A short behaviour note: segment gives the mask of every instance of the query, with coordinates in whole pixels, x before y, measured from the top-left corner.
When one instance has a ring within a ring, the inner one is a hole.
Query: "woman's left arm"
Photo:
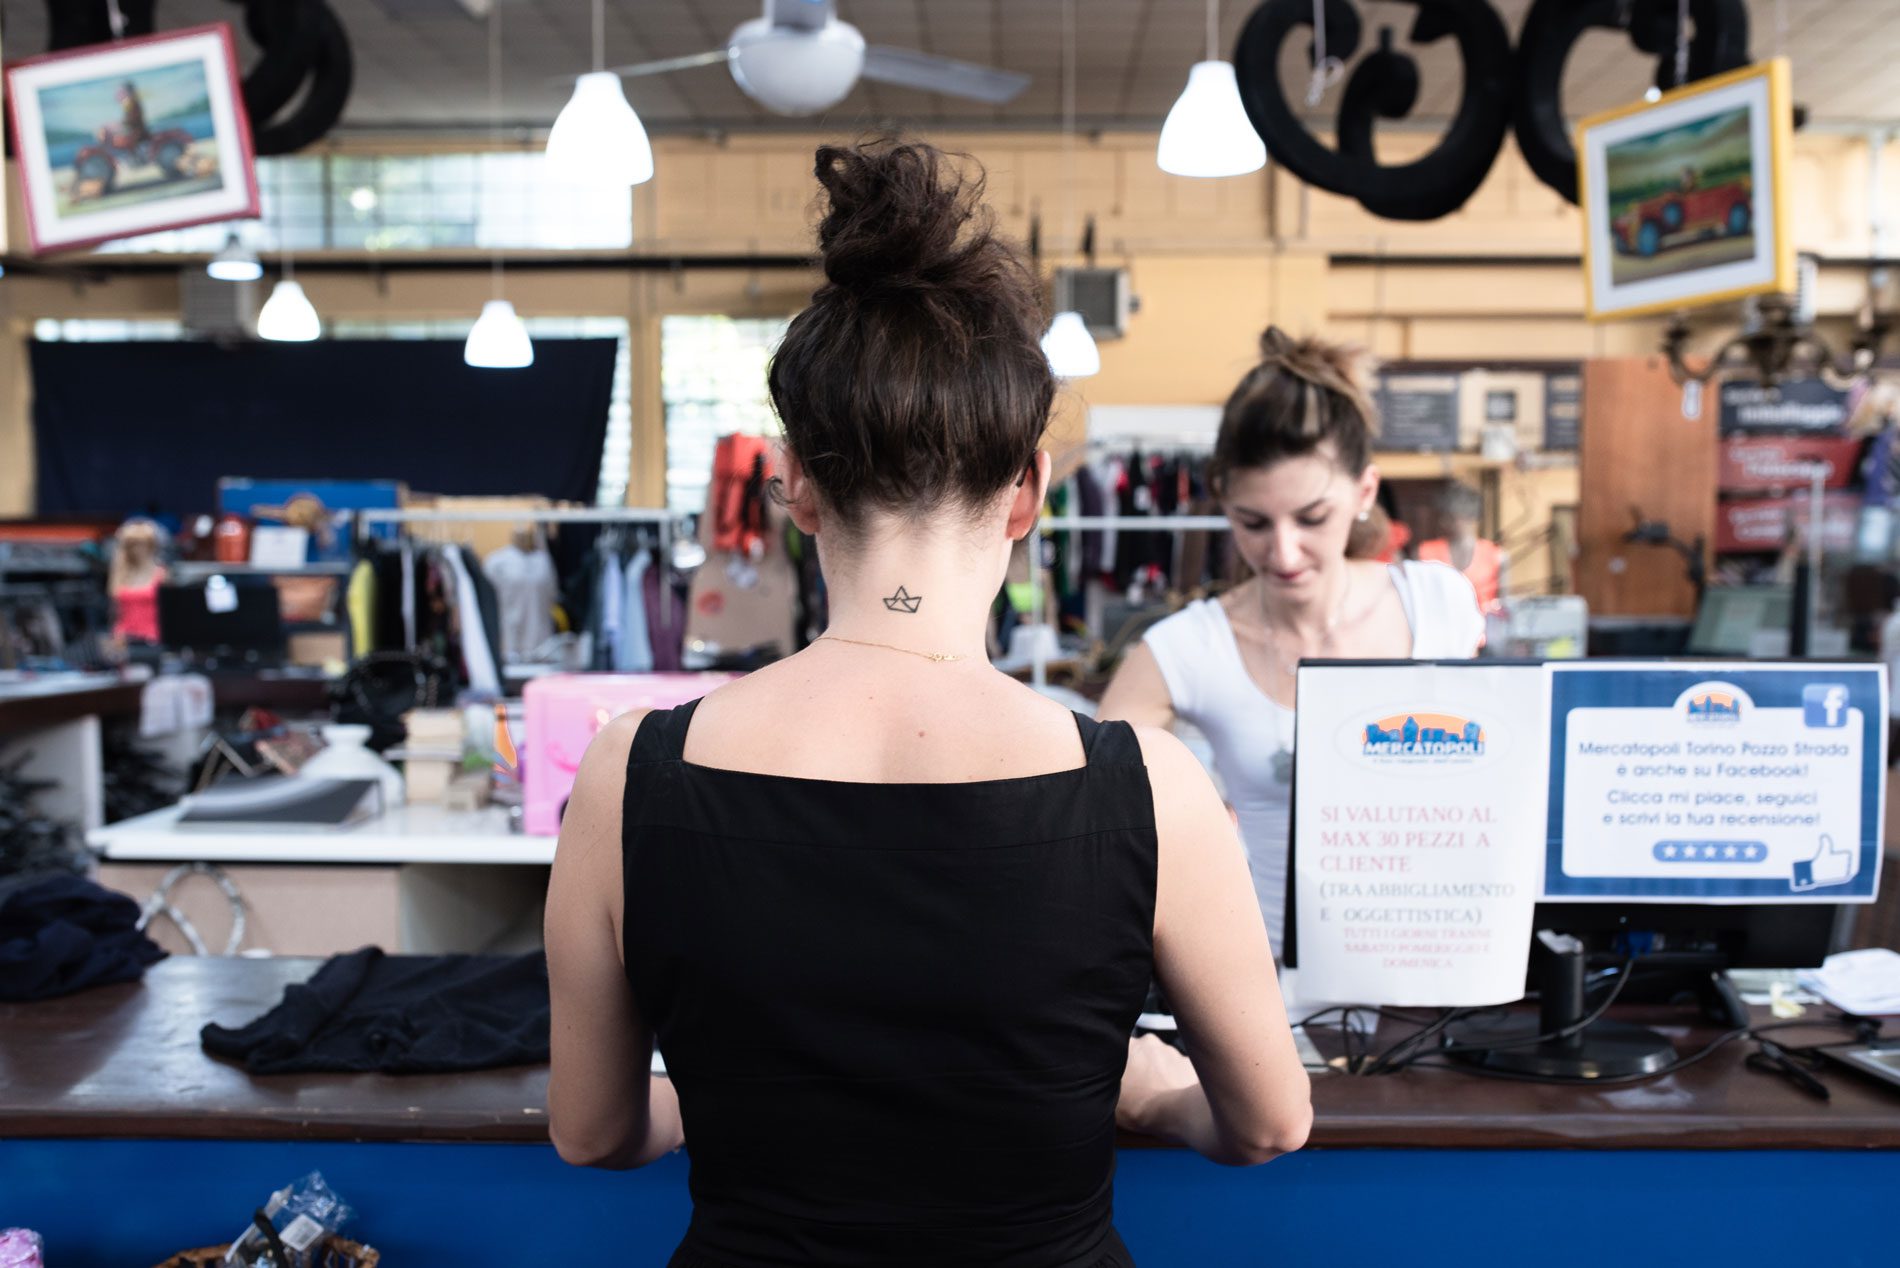
[[[684,1143],[677,1098],[670,1080],[650,1076],[653,1035],[635,1008],[621,953],[621,805],[629,753],[642,713],[615,718],[595,737],[582,760],[562,825],[547,896],[545,933],[552,1012],[548,1100],[550,1136],[561,1157],[572,1164],[617,1169],[640,1167]]]

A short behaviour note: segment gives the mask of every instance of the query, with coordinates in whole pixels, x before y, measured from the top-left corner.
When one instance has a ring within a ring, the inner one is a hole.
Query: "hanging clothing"
[[[613,669],[625,618],[625,581],[624,570],[617,549],[608,549],[601,552],[598,568],[598,585],[596,597],[598,628],[593,661],[596,670],[608,671]]]
[[[1148,777],[1132,727],[1076,717],[1086,763],[1056,774],[968,783],[884,784],[795,779],[688,764],[681,758],[696,705],[649,713],[637,731],[627,769],[622,837],[624,963],[632,995],[677,1085],[691,1152],[692,1219],[672,1265],[1060,1265],[1064,1268],[1127,1268],[1132,1262],[1112,1223],[1116,1108],[1130,1035],[1152,979],[1157,843]]]
[[[624,570],[624,600],[621,613],[621,628],[615,651],[615,667],[619,672],[636,673],[651,672],[655,666],[645,599],[645,575],[652,565],[650,552],[640,549],[629,559]]]
[[[1224,607],[1216,598],[1196,601],[1150,628],[1144,637],[1166,683],[1174,713],[1206,734],[1226,797],[1237,813],[1256,895],[1277,957],[1281,951],[1292,787],[1275,774],[1294,748],[1294,712],[1265,695],[1248,671]],[[1484,636],[1484,623],[1468,583],[1455,570],[1436,564],[1406,562],[1388,569],[1412,633],[1414,659],[1467,659],[1475,655]]]
[[[454,604],[460,637],[460,650],[472,689],[498,696],[503,693],[498,664],[484,622],[480,598],[462,549],[451,547],[442,551],[442,561],[452,579]]]
[[[166,569],[156,568],[146,584],[121,587],[111,595],[118,612],[112,631],[119,640],[152,643],[161,642],[158,614],[158,589],[167,579]]]
[[[653,667],[656,672],[679,672],[682,668],[688,599],[679,586],[672,582],[670,566],[660,560],[647,569],[643,577],[643,589]]]
[[[375,568],[369,557],[365,555],[358,558],[351,571],[347,588],[347,605],[350,624],[351,652],[353,656],[361,656],[377,649],[374,631],[375,613]]]
[[[417,608],[417,581],[414,545],[406,536],[401,542],[399,560],[401,608],[403,631],[402,648],[411,649],[417,647],[418,631]]]
[[[483,571],[496,590],[500,612],[502,652],[507,660],[523,660],[554,634],[553,607],[559,586],[551,556],[544,550],[524,551],[512,544],[491,552],[483,562]]]
[[[767,522],[765,492],[771,473],[769,462],[770,442],[764,437],[735,434],[722,437],[717,442],[708,505],[714,517],[713,549],[753,556],[762,546]]]
[[[1476,592],[1481,609],[1486,612],[1497,611],[1499,604],[1504,555],[1497,543],[1483,539],[1475,539],[1470,563],[1461,571]],[[1417,553],[1419,560],[1453,565],[1452,543],[1447,539],[1439,538],[1420,543]]]

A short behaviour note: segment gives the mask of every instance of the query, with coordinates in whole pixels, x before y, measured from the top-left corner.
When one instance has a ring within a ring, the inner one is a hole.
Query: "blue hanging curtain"
[[[534,365],[524,370],[482,370],[464,365],[460,341],[327,341],[297,345],[250,343],[229,347],[193,342],[32,343],[38,512],[42,514],[188,514],[213,510],[220,477],[395,479],[421,491],[450,495],[534,494],[591,504],[596,496],[617,348],[613,339],[536,340]]]

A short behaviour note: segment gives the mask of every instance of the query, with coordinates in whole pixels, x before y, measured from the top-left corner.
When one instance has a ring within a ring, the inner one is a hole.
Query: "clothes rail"
[[[484,508],[457,511],[435,508],[372,508],[340,512],[365,523],[505,523],[526,521],[540,523],[598,523],[602,524],[643,523],[669,525],[686,518],[685,514],[650,508]]]
[[[1043,531],[1118,529],[1170,531],[1220,531],[1232,529],[1231,522],[1224,516],[1106,515],[1102,516],[1046,516],[1038,522]]]

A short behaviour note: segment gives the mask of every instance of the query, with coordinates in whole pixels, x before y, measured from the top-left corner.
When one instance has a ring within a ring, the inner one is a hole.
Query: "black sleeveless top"
[[[644,718],[631,751],[623,810],[624,956],[635,1003],[654,1032],[679,1096],[691,1166],[692,1224],[671,1262],[678,1268],[784,1265],[1027,1268],[1120,1268],[1132,1262],[1111,1224],[1116,1106],[1128,1039],[1151,979],[1157,845],[1149,780],[1130,726],[1077,718],[1088,761],[1072,771],[973,783],[881,784],[803,779],[698,766],[681,760],[693,704]]]

